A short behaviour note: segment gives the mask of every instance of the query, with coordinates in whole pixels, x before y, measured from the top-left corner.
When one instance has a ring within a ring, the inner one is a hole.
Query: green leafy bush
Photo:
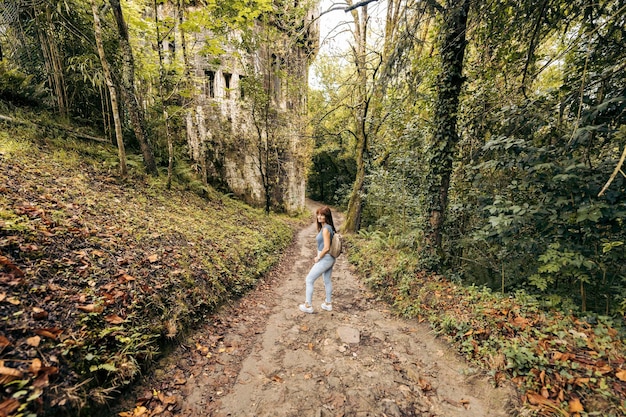
[[[40,106],[47,93],[46,92],[43,83],[35,83],[34,76],[25,74],[16,69],[10,67],[6,61],[0,61],[0,98],[17,105]]]

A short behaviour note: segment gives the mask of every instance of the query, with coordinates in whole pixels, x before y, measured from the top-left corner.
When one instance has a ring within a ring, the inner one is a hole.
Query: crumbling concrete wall
[[[193,62],[196,90],[195,104],[186,114],[187,133],[190,155],[198,164],[206,181],[253,205],[265,206],[268,178],[263,181],[263,172],[269,169],[261,163],[259,149],[270,141],[277,146],[273,169],[274,176],[270,180],[270,198],[272,210],[297,211],[305,206],[305,186],[309,147],[306,131],[306,108],[309,65],[317,49],[319,35],[315,19],[316,9],[305,16],[302,25],[308,29],[298,31],[298,39],[285,34],[276,42],[257,51],[245,52],[227,45],[227,53],[217,57],[194,55]],[[272,98],[269,111],[260,116],[245,87],[244,77],[255,77],[261,80],[264,87]],[[264,127],[261,119],[269,113],[274,118],[271,129],[259,130]]]

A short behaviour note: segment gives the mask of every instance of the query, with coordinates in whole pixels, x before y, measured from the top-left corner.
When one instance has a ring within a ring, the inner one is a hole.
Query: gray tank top
[[[317,245],[318,251],[322,251],[324,248],[323,229],[321,229],[317,235],[316,238]],[[330,233],[330,238],[332,242],[332,240],[334,233],[332,226],[331,226],[327,224],[323,227],[328,229]]]

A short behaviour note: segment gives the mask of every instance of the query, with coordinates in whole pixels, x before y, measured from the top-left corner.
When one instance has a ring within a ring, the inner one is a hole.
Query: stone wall
[[[305,131],[306,121],[306,100],[309,65],[316,51],[319,36],[314,18],[316,13],[312,11],[305,18],[309,25],[307,31],[298,31],[298,39],[284,33],[278,41],[250,53],[239,51],[227,45],[228,52],[218,57],[211,57],[195,54],[193,62],[196,87],[195,105],[186,114],[187,134],[190,156],[197,162],[207,182],[224,190],[253,205],[266,206],[266,192],[260,166],[272,175],[264,182],[270,185],[270,202],[273,210],[296,211],[305,206],[305,179],[310,145]],[[253,78],[258,81],[263,90],[271,96],[269,108],[261,106],[252,93],[246,90],[246,86]],[[259,165],[259,148],[270,149],[271,163]],[[271,123],[264,123],[271,116]]]

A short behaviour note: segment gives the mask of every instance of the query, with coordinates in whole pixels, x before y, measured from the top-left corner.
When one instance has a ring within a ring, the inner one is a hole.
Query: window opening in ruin
[[[239,96],[242,101],[245,97],[245,86],[246,80],[245,82],[246,76],[240,75],[239,76]]]
[[[223,73],[224,80],[225,86],[225,96],[226,98],[230,98],[230,90],[231,80],[232,74],[228,73]]]
[[[205,78],[206,76],[205,85],[205,93],[207,97],[214,98],[215,96],[215,72],[210,70],[205,70]]]
[[[176,44],[175,40],[173,36],[169,36],[171,37],[168,37],[168,50],[172,56],[175,56],[176,50]]]

